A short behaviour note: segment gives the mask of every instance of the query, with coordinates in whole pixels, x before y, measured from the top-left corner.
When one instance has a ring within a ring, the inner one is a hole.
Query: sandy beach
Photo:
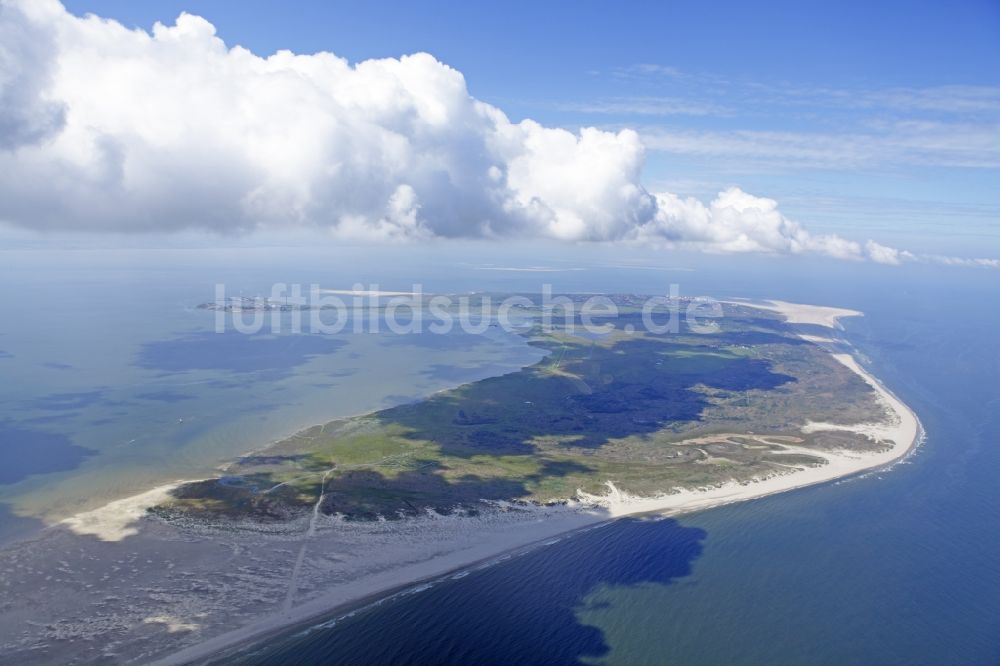
[[[825,458],[826,464],[815,467],[801,468],[748,483],[730,483],[700,489],[674,489],[654,497],[633,496],[622,492],[609,482],[607,494],[598,496],[579,493],[564,510],[556,510],[513,529],[497,531],[467,547],[451,550],[429,560],[396,568],[373,580],[355,580],[254,623],[201,642],[156,662],[165,665],[197,662],[222,651],[246,644],[288,626],[299,624],[329,614],[335,609],[401,586],[435,578],[506,552],[619,517],[640,514],[677,515],[775,494],[830,481],[891,464],[906,455],[917,442],[920,432],[919,422],[912,411],[846,353],[832,353],[836,359],[858,375],[875,390],[889,417],[886,423],[865,423],[849,426],[820,423],[807,423],[803,431],[848,430],[869,436],[885,445],[878,453],[865,454],[847,451],[823,452],[782,444],[789,453],[804,453]],[[860,312],[845,309],[770,301],[763,305],[751,305],[783,314],[789,324],[806,324],[836,329],[840,317],[861,316]],[[832,341],[826,337],[802,334],[803,339],[823,345]]]
[[[657,497],[641,497],[626,495],[609,483],[609,493],[603,496],[583,495],[582,500],[607,508],[613,517],[642,513],[660,513],[664,515],[675,515],[769,495],[829,481],[893,463],[908,454],[917,443],[921,430],[919,421],[913,411],[856,362],[852,355],[833,351],[834,340],[826,337],[800,333],[801,338],[827,348],[835,359],[863,379],[876,393],[889,418],[886,423],[861,423],[849,426],[825,423],[808,423],[802,428],[805,433],[826,430],[849,431],[864,435],[883,444],[885,448],[877,453],[837,452],[820,452],[783,445],[788,452],[804,452],[827,459],[824,466],[800,469],[788,474],[777,475],[748,484],[731,483],[709,488],[675,490]],[[863,315],[856,310],[789,303],[781,301],[769,301],[762,305],[739,302],[733,304],[773,311],[783,315],[789,324],[806,324],[834,329],[839,327],[838,318]]]
[[[878,452],[820,451],[798,447],[792,438],[756,436],[769,445],[825,459],[825,465],[793,467],[753,481],[698,488],[665,488],[660,495],[640,497],[623,492],[608,481],[605,495],[579,493],[562,505],[542,507],[500,504],[476,517],[434,515],[405,521],[359,524],[317,514],[269,533],[250,529],[181,529],[147,518],[145,508],[161,502],[172,486],[164,486],[67,519],[55,527],[56,533],[37,539],[30,549],[8,557],[8,567],[57,556],[58,548],[79,549],[78,560],[56,559],[54,567],[77,573],[106,566],[123,592],[98,601],[90,588],[35,590],[25,578],[25,594],[33,594],[40,608],[51,608],[50,624],[31,617],[40,630],[30,637],[12,637],[13,627],[0,626],[4,648],[40,645],[66,636],[85,639],[96,651],[90,656],[124,662],[171,664],[199,663],[215,655],[244,647],[290,626],[303,625],[392,592],[460,571],[619,517],[640,514],[677,515],[823,483],[890,464],[908,454],[920,436],[920,424],[912,411],[857,363],[832,336],[841,317],[861,315],[856,311],[771,301],[761,304],[733,303],[745,307],[758,307],[784,315],[789,323],[809,329],[799,336],[823,347],[874,389],[887,417],[883,422],[853,424],[805,423],[802,431],[851,430],[881,443]],[[151,597],[130,598],[127,591],[140,584]],[[110,607],[106,615],[92,616],[93,605]],[[57,659],[63,655],[51,649],[37,652]],[[816,331],[816,326],[829,329],[831,335]],[[718,435],[747,437],[747,432]],[[81,547],[78,536],[90,536]]]

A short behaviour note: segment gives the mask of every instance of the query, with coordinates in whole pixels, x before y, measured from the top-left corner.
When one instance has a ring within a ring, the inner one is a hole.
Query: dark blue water
[[[450,578],[339,620],[331,627],[289,633],[252,654],[239,655],[240,662],[298,664],[548,663],[667,664],[991,664],[1000,663],[1000,314],[1000,286],[992,271],[911,270],[891,273],[860,266],[821,276],[756,275],[737,290],[722,275],[692,275],[693,288],[720,295],[768,296],[862,309],[866,317],[847,321],[848,334],[872,371],[919,413],[927,439],[915,455],[888,471],[669,520],[626,520],[568,538],[457,579]]]
[[[476,270],[480,264],[587,267],[542,277],[554,290],[665,293],[670,282],[680,282],[682,295],[766,297],[861,309],[867,316],[846,321],[849,335],[873,371],[918,412],[928,435],[916,456],[887,472],[670,520],[628,520],[575,536],[455,580],[449,578],[304,635],[292,631],[249,660],[276,663],[540,663],[963,664],[1000,663],[1000,351],[1000,282],[995,271],[911,266],[895,268],[804,259],[674,257],[685,271],[613,270],[605,250],[574,249],[574,261],[525,256],[498,258],[484,245],[448,259],[401,249],[391,262],[349,261],[352,252],[274,254],[163,252],[150,253],[82,252],[37,259],[3,254],[4,320],[0,328],[0,449],[0,535],[33,530],[55,494],[71,503],[121,481],[143,487],[145,470],[199,468],[253,447],[242,435],[278,421],[290,430],[329,416],[323,401],[340,387],[340,403],[366,388],[374,405],[400,389],[400,367],[411,368],[410,391],[427,391],[483,371],[491,344],[436,349],[410,341],[358,348],[364,340],[264,340],[265,347],[221,345],[194,304],[212,298],[215,281],[254,293],[277,281],[347,287],[357,282],[401,290],[421,281],[429,291],[540,291],[539,274]],[[270,419],[200,431],[204,423],[253,409]],[[386,366],[385,383],[367,379],[377,367]]]

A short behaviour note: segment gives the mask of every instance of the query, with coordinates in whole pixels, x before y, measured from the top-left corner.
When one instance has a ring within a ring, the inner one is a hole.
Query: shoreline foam
[[[873,438],[888,445],[882,450],[872,453],[805,450],[812,456],[825,458],[827,463],[744,483],[731,482],[708,488],[680,490],[654,497],[640,497],[621,492],[609,482],[609,494],[601,496],[578,493],[581,505],[569,508],[560,517],[548,517],[523,525],[513,534],[497,534],[472,548],[457,548],[430,560],[402,566],[384,573],[376,585],[370,580],[351,581],[301,604],[266,616],[258,621],[208,639],[169,655],[154,663],[161,664],[182,664],[196,662],[298,625],[303,625],[384,596],[389,593],[460,571],[487,560],[582,529],[624,516],[655,513],[665,516],[675,516],[824,483],[886,466],[901,459],[913,450],[923,430],[914,412],[857,363],[852,355],[833,351],[830,338],[801,334],[801,338],[824,347],[842,364],[860,377],[874,389],[891,418],[889,423],[865,423],[848,426],[809,422],[803,429],[807,432],[819,430],[850,430]],[[788,324],[804,324],[840,329],[838,318],[863,314],[853,310],[770,301],[765,305],[734,301],[734,305],[764,309],[784,315]]]

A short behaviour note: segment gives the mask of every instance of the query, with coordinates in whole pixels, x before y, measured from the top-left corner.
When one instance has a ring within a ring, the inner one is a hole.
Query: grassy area
[[[551,352],[543,361],[514,373],[465,385],[418,402],[311,428],[273,446],[267,453],[238,460],[227,477],[183,486],[164,512],[280,520],[309,509],[323,493],[321,511],[354,519],[397,518],[427,511],[475,510],[482,499],[546,502],[573,496],[578,489],[597,493],[606,480],[634,493],[654,493],[680,486],[698,486],[732,479],[745,480],[781,465],[808,465],[817,461],[806,456],[792,456],[756,442],[733,439],[693,446],[691,439],[724,433],[795,434],[806,420],[853,421],[880,417],[869,387],[824,352],[791,336],[776,319],[738,308],[721,321],[720,332],[711,335],[626,333],[626,327],[639,316],[628,312],[617,319],[615,332],[598,337],[531,331],[532,343]],[[823,446],[822,439],[807,437],[804,445]]]

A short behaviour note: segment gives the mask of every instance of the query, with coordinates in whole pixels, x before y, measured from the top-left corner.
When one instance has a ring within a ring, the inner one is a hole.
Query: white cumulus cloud
[[[157,23],[149,33],[94,16],[74,17],[55,0],[0,0],[0,222],[39,230],[166,231],[195,228],[231,233],[288,228],[317,228],[345,238],[400,240],[440,237],[532,237],[579,241],[634,241],[720,252],[809,253],[894,264],[915,256],[872,242],[864,244],[830,235],[814,235],[779,212],[777,203],[731,187],[709,203],[646,190],[641,183],[644,149],[637,132],[547,128],[531,120],[512,122],[500,109],[471,97],[462,74],[425,53],[352,63],[331,53],[300,55],[284,50],[263,58],[239,46],[228,47],[204,18],[182,13],[171,27]]]

